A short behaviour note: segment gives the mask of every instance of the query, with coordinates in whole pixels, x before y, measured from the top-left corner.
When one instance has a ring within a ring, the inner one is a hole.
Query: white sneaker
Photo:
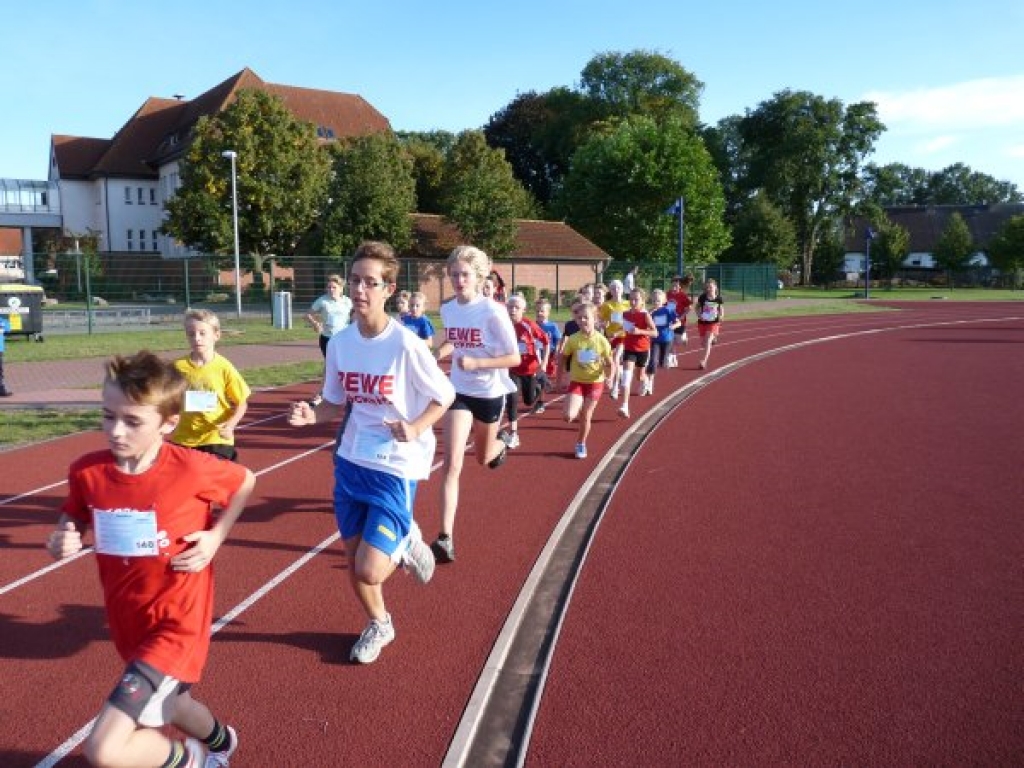
[[[624,404],[618,409],[618,414],[623,418],[629,418],[629,414],[628,405]]]
[[[653,380],[649,379],[646,383],[646,393],[649,397],[653,395]]]
[[[182,768],[205,768],[206,764],[206,753],[204,747],[198,739],[192,738],[187,738],[184,742],[184,746],[187,758],[186,762]]]
[[[395,631],[390,616],[385,623],[372,618],[358,640],[354,645],[350,653],[350,660],[362,664],[370,664],[377,660],[383,647],[391,643],[395,637]]]
[[[229,764],[229,759],[237,748],[238,744],[237,732],[230,726],[226,726],[230,736],[230,742],[231,746],[228,750],[220,752],[209,752],[207,756],[204,768],[228,768]]]
[[[424,543],[419,527],[414,521],[410,528],[408,545],[406,550],[403,554],[401,564],[409,572],[422,584],[428,583],[432,578],[436,565],[435,557],[429,546]]]
[[[578,459],[585,459],[587,456],[587,451],[586,447],[584,443],[577,443],[575,447],[575,457]]]
[[[510,449],[517,449],[520,445],[520,439],[517,431],[509,433],[509,437],[507,443],[507,447]]]
[[[614,387],[609,390],[610,397],[614,400],[617,400],[619,397],[619,387]]]

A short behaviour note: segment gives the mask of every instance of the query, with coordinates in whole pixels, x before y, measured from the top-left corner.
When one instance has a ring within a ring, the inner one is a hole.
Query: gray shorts
[[[148,727],[158,727],[169,724],[172,720],[177,697],[190,689],[191,685],[166,676],[145,662],[133,661],[127,666],[121,679],[108,698],[108,703],[126,714],[140,725]]]

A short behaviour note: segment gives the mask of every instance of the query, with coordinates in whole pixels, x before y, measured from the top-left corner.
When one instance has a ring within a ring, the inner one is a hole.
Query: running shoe
[[[507,442],[502,448],[499,454],[490,461],[488,463],[488,467],[492,469],[496,469],[503,465],[507,457],[507,453],[509,446]]]
[[[620,417],[628,419],[630,414],[627,405],[624,404],[619,408],[618,413]]]
[[[538,402],[533,409],[533,414],[543,414],[546,410],[546,405],[542,402]]]
[[[453,539],[448,535],[440,533],[436,540],[431,544],[430,548],[437,562],[446,563],[454,562],[455,558]]]
[[[587,451],[586,447],[584,443],[577,443],[575,447],[575,457],[578,459],[585,459],[587,456]]]
[[[231,726],[227,726],[227,730],[229,734],[230,746],[226,751],[216,752],[211,751],[207,756],[204,768],[229,768],[229,759],[237,748],[238,742],[237,733]]]
[[[520,439],[517,431],[515,432],[511,432],[508,439],[506,443],[508,449],[517,449],[520,445]]]
[[[619,397],[619,387],[609,388],[609,395],[613,400],[617,400]]]
[[[187,759],[182,768],[205,768],[207,758],[205,750],[200,741],[194,738],[187,738],[184,742],[184,747]]]
[[[410,527],[408,547],[402,557],[402,566],[422,584],[428,583],[432,577],[436,566],[436,561],[430,547],[425,544],[419,527],[414,521]]]
[[[702,362],[701,361],[698,365],[698,367],[700,370],[704,370],[706,367],[706,363]]]
[[[350,655],[350,660],[362,664],[370,664],[377,660],[382,649],[393,641],[395,637],[395,631],[390,616],[386,622],[371,619],[352,649]]]

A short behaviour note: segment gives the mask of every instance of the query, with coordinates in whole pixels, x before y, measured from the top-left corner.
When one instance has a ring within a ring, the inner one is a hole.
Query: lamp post
[[[871,264],[870,253],[871,241],[875,238],[875,233],[872,228],[867,226],[865,236],[865,277],[864,298],[869,299],[870,274]]]
[[[230,160],[231,168],[232,196],[233,237],[234,245],[234,263],[235,279],[236,311],[238,319],[242,318],[241,286],[238,219],[237,190],[237,170],[236,166],[237,152],[233,150],[226,150],[222,152],[222,156]]]
[[[677,275],[683,276],[685,267],[684,252],[685,216],[685,197],[681,196],[665,211],[665,214],[676,216],[678,221],[678,240],[677,263]]]

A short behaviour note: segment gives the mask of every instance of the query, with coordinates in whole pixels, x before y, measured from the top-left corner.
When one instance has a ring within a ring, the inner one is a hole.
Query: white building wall
[[[153,180],[118,178],[104,180],[108,211],[109,233],[106,250],[123,251],[142,251],[151,252],[158,250],[159,238],[154,237],[162,222],[162,205],[159,194],[159,183]]]
[[[70,234],[85,234],[91,230],[103,233],[105,243],[105,224],[102,217],[103,210],[102,189],[97,182],[85,180],[59,180],[64,232]]]

